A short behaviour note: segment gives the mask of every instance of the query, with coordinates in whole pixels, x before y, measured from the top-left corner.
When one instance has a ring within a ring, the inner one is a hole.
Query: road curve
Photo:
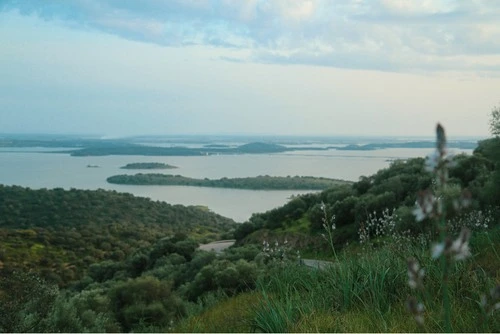
[[[227,248],[231,246],[235,243],[235,240],[220,240],[222,241],[217,241],[206,244],[199,245],[199,249],[206,251],[215,251],[216,253],[220,253]]]
[[[206,244],[199,245],[199,249],[206,251],[214,251],[218,254],[222,253],[226,249],[234,244],[236,240],[220,240],[222,241],[217,241]],[[323,269],[334,264],[333,262],[327,261],[318,260],[310,259],[302,259],[300,263],[310,268],[319,269]]]

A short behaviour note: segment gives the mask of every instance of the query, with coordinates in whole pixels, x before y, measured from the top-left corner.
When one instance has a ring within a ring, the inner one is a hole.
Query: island
[[[295,176],[279,177],[266,175],[264,176],[237,178],[207,179],[209,178],[200,179],[192,178],[179,175],[161,174],[144,174],[141,173],[133,175],[117,175],[107,178],[107,182],[114,184],[139,185],[154,185],[177,186],[189,186],[208,187],[227,188],[257,190],[322,190],[344,184],[350,184],[353,182],[342,180],[332,179],[320,177],[302,176]]]
[[[153,162],[145,162],[143,163],[130,163],[126,165],[121,167],[121,169],[175,169],[179,167],[163,163]]]

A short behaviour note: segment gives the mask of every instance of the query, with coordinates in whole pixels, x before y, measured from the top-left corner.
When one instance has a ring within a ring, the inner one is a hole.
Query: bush
[[[146,276],[118,283],[109,290],[109,296],[113,310],[117,319],[122,325],[124,331],[131,331],[135,326],[144,325],[151,325],[166,326],[171,321],[184,314],[185,310],[181,301],[172,293],[170,284],[152,277]]]

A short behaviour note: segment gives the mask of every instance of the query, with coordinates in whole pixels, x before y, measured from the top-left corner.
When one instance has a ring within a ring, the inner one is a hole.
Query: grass
[[[253,308],[260,303],[262,296],[258,293],[252,292],[250,293],[244,293],[222,301],[218,303],[213,307],[198,315],[186,319],[173,328],[173,332],[185,332],[189,333],[196,332],[203,332],[207,333],[212,332],[250,332],[252,328]]]
[[[238,296],[225,300],[201,315],[190,318],[178,331],[204,332],[237,331],[280,332],[412,332],[421,331],[404,305],[408,297],[415,292],[408,287],[406,258],[414,256],[426,270],[425,283],[428,293],[420,293],[419,297],[425,306],[423,330],[433,332],[446,331],[442,319],[442,306],[439,261],[432,260],[428,250],[421,247],[409,245],[403,253],[396,252],[389,247],[368,250],[362,254],[343,252],[339,257],[339,263],[324,270],[315,270],[295,265],[272,269],[259,279],[257,292]],[[486,232],[475,232],[471,241],[473,258],[450,266],[449,288],[452,314],[451,327],[456,332],[500,332],[500,320],[497,313],[484,322],[479,304],[480,297],[498,283],[500,263],[498,248],[500,241],[500,227]]]

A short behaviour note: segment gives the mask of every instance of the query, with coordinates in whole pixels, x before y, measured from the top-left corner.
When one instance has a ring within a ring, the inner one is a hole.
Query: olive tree
[[[500,106],[497,106],[492,109],[490,116],[490,122],[489,122],[491,134],[498,137],[500,136]]]

